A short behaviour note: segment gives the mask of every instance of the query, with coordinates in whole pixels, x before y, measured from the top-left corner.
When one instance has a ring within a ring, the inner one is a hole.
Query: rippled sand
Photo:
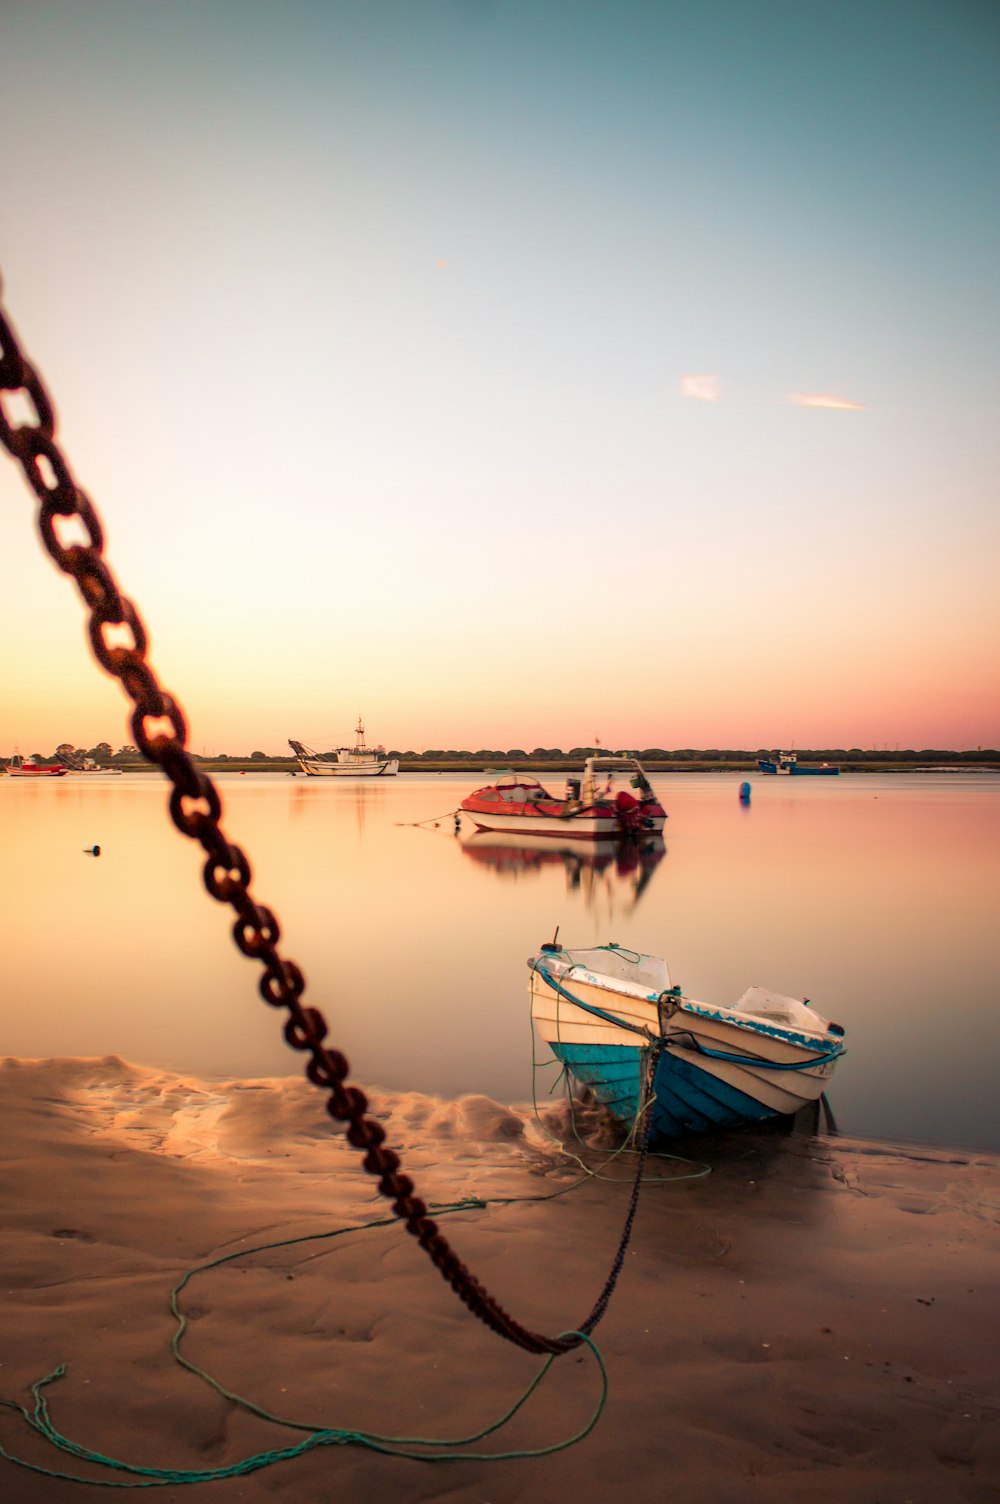
[[[31,1406],[30,1384],[65,1363],[66,1375],[46,1390],[55,1428],[92,1451],[146,1467],[205,1471],[299,1444],[319,1427],[428,1438],[464,1437],[492,1425],[526,1389],[540,1364],[485,1330],[464,1308],[398,1225],[325,1240],[315,1236],[387,1216],[387,1206],[323,1111],[321,1095],[297,1078],[208,1082],[145,1069],[115,1059],[6,1061],[0,1070],[3,1303],[0,1398]],[[474,1504],[664,1496],[685,1504],[773,1504],[773,1500],[987,1504],[1000,1486],[1000,1369],[995,1354],[1000,1298],[995,1268],[1000,1201],[1000,1162],[992,1156],[761,1131],[684,1145],[685,1159],[652,1161],[619,1287],[595,1336],[609,1370],[609,1402],[594,1432],[575,1446],[545,1458],[429,1464],[350,1445],[318,1448],[250,1474],[200,1484],[197,1500],[438,1499]],[[373,1106],[426,1200],[450,1205],[472,1196],[492,1204],[447,1215],[443,1227],[476,1274],[523,1323],[552,1334],[576,1327],[591,1308],[616,1251],[629,1196],[630,1164],[623,1158],[576,1190],[580,1167],[554,1140],[572,1141],[564,1107],[550,1107],[546,1121],[479,1096],[451,1102],[373,1091]],[[584,1427],[600,1394],[595,1362],[579,1352],[557,1361],[529,1405],[475,1451],[530,1450],[554,1445]],[[7,1452],[78,1480],[127,1478],[53,1449],[11,1409],[0,1410],[0,1442]],[[253,1413],[174,1362],[169,1292],[187,1269],[245,1250],[247,1256],[192,1279],[180,1299],[190,1322],[182,1351],[229,1391],[306,1429],[293,1430]],[[0,1458],[4,1504],[97,1494],[82,1483],[59,1483]],[[191,1501],[189,1486],[167,1482],[156,1497]],[[307,1236],[311,1241],[255,1254],[252,1247]],[[599,1150],[573,1146],[590,1167],[602,1163]]]

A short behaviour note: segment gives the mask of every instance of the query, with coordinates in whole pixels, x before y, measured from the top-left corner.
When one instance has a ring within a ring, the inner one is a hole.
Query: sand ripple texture
[[[159,1500],[208,1503],[348,1497],[360,1504],[448,1499],[450,1504],[524,1504],[563,1496],[593,1504],[630,1491],[695,1504],[833,1504],[995,1504],[1000,1483],[999,1281],[1000,1163],[992,1156],[796,1134],[756,1133],[693,1141],[652,1166],[619,1288],[597,1336],[610,1373],[610,1402],[595,1432],[575,1448],[538,1461],[428,1465],[337,1446],[228,1482],[159,1488]],[[234,1405],[173,1362],[168,1291],[189,1267],[264,1244],[307,1235],[315,1241],[253,1254],[196,1279],[187,1289],[188,1356],[254,1403],[303,1423],[444,1438],[473,1432],[501,1415],[529,1383],[537,1363],[487,1332],[466,1313],[401,1228],[374,1229],[327,1241],[314,1235],[385,1216],[387,1208],[310,1086],[297,1078],[207,1082],[109,1059],[7,1060],[0,1065],[0,1266],[3,1272],[0,1398],[25,1401],[30,1383],[64,1362],[68,1373],[49,1395],[58,1427],[101,1453],[170,1469],[228,1466],[253,1453],[288,1444],[289,1433]],[[479,1278],[524,1322],[553,1333],[575,1327],[589,1311],[616,1247],[629,1192],[627,1162],[565,1195],[580,1167],[550,1139],[570,1126],[556,1105],[540,1127],[528,1109],[472,1095],[454,1101],[373,1090],[372,1105],[427,1201],[453,1203],[474,1195],[491,1204],[449,1216],[446,1231]],[[503,1449],[546,1446],[585,1422],[597,1394],[593,1367],[578,1355],[562,1360],[499,1444]],[[91,1496],[82,1484],[57,1484],[0,1460],[4,1504]],[[43,1466],[63,1465],[8,1410],[0,1411],[0,1442]],[[92,1464],[72,1461],[67,1472],[97,1477]],[[601,1152],[577,1149],[593,1167]]]

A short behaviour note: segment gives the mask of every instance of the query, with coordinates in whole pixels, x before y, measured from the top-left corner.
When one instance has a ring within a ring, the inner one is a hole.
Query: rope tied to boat
[[[0,396],[0,441],[19,466],[39,502],[38,522],[44,547],[59,569],[73,579],[89,612],[88,630],[93,655],[105,672],[118,679],[134,707],[131,722],[133,741],[146,760],[160,768],[172,785],[167,809],[179,833],[199,843],[206,855],[202,878],[211,898],[234,909],[233,940],[243,955],[263,967],[257,988],[267,1005],[288,1011],[283,1031],[288,1046],[309,1056],[304,1072],[311,1083],[327,1093],[326,1110],[361,1156],[364,1170],[376,1180],[378,1190],[460,1300],[491,1330],[530,1353],[559,1355],[581,1347],[601,1318],[620,1271],[631,1232],[645,1154],[643,1150],[622,1237],[612,1270],[588,1319],[572,1332],[553,1337],[532,1331],[517,1321],[465,1266],[431,1216],[395,1150],[385,1147],[386,1129],[369,1111],[366,1093],[348,1082],[349,1062],[341,1051],[326,1044],[328,1024],[318,1008],[302,1004],[307,979],[298,965],[279,952],[280,924],[274,912],[251,897],[251,863],[242,849],[231,841],[222,826],[222,798],[214,782],[185,749],[189,732],[178,700],[164,690],[147,658],[147,632],[136,605],[124,595],[104,553],[103,525],[90,498],[79,485],[57,439],[57,411],[40,375],[24,354],[3,309],[0,280],[0,393],[11,393],[25,420],[12,422]]]
[[[752,1066],[756,1069],[764,1069],[778,1071],[805,1071],[834,1061],[846,1052],[846,1047],[842,1045],[833,1046],[829,1051],[799,1061],[787,1062],[777,1062],[750,1054],[740,1054],[722,1051],[704,1045],[689,1031],[678,1030],[669,1034],[664,1041],[667,1047],[680,1047],[721,1062]]]
[[[633,1024],[595,1004],[588,1003],[574,995],[556,979],[548,969],[536,960],[531,969],[542,978],[549,987],[559,995],[576,1006],[608,1023],[639,1035],[650,1041],[658,1041],[660,1036],[655,1034],[646,1026]]]
[[[776,1062],[749,1053],[743,1054],[721,1051],[702,1044],[690,1030],[664,1031],[661,1021],[661,1033],[656,1034],[647,1026],[637,1025],[595,1004],[589,1003],[574,994],[557,980],[547,968],[536,960],[531,969],[556,993],[582,1010],[618,1028],[637,1034],[666,1048],[681,1047],[722,1062],[776,1071],[804,1071],[832,1062],[847,1052],[844,1044],[836,1044],[827,1051],[798,1062]],[[672,1017],[679,1005],[680,988],[672,988],[655,999],[661,1019]]]

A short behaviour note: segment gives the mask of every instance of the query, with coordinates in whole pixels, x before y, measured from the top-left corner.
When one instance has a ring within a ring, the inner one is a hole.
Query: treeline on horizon
[[[532,763],[582,761],[589,756],[625,753],[645,762],[672,762],[755,763],[758,758],[773,756],[777,748],[745,749],[666,749],[657,747],[617,749],[578,745],[565,751],[559,748],[459,749],[390,750],[387,755],[408,763],[477,762],[487,766],[520,762]],[[853,763],[971,763],[1000,762],[1000,751],[994,749],[961,750],[933,748],[913,749],[853,748],[796,749],[795,754],[802,762]],[[115,750],[106,741],[87,749],[63,742],[52,753],[33,752],[32,756],[40,763],[74,762],[86,757],[100,766],[127,766],[145,761],[137,748],[129,743]],[[242,761],[291,763],[296,760],[287,754],[272,755],[256,749],[250,753],[191,754],[195,761],[213,762]],[[6,764],[11,758],[2,757],[0,763]]]
[[[643,748],[572,747],[567,751],[540,747],[529,751],[517,748],[506,750],[461,750],[391,751],[386,755],[408,761],[477,761],[481,760],[508,761],[581,761],[595,755],[629,755],[644,761],[754,761],[775,756],[779,749],[770,748],[746,749],[683,749]],[[796,749],[795,754],[799,761],[916,761],[949,759],[958,761],[973,762],[1000,758],[1000,751],[984,749],[961,751],[934,749],[888,751],[884,749]]]

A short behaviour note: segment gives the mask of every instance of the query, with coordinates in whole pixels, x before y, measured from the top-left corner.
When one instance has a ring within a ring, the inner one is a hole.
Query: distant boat
[[[71,757],[66,760],[66,772],[70,775],[84,774],[90,776],[122,776],[122,768],[101,765],[91,758],[85,756],[77,758]]]
[[[705,1004],[685,996],[670,980],[666,961],[612,944],[572,951],[551,943],[529,960],[532,1015],[538,1034],[574,1079],[590,1090],[624,1129],[633,1127],[641,1111],[649,1109],[649,1142],[653,1144],[682,1135],[743,1125],[794,1112],[818,1100],[827,1087],[836,1062],[845,1052],[844,1031],[802,1002],[754,985],[731,1007]]]
[[[24,759],[19,752],[15,752],[6,767],[6,774],[13,777],[20,777],[31,778],[64,776],[67,770],[62,764],[42,764],[33,756]]]
[[[561,838],[616,838],[629,834],[661,832],[667,817],[637,759],[625,754],[587,757],[581,777],[568,778],[565,796],[552,796],[533,775],[510,772],[499,773],[494,783],[482,787],[462,800],[458,810],[481,830],[507,831]],[[614,784],[615,772],[626,774],[617,790]]]
[[[824,775],[828,776],[839,775],[840,767],[826,763],[816,764],[799,764],[795,753],[776,752],[773,757],[758,759],[758,767],[761,772],[767,774],[810,776]]]
[[[340,747],[321,755],[300,742],[289,739],[289,745],[295,754],[301,768],[306,775],[323,777],[394,776],[398,773],[399,761],[386,755],[384,747],[369,748],[365,742],[365,730],[360,716],[356,729],[356,741],[353,747]]]

